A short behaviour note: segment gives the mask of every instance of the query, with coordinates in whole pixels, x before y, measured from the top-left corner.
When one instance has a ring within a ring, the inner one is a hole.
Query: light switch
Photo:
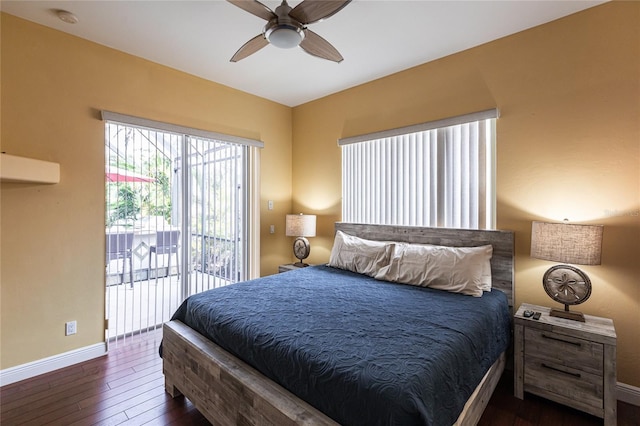
[[[274,206],[274,204],[273,200],[268,200],[268,210],[273,210]]]
[[[273,234],[275,233],[275,225],[270,225],[270,233]]]

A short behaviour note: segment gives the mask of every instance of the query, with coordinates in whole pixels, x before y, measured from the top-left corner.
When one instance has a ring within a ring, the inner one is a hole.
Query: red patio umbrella
[[[111,166],[109,166],[106,171],[105,175],[108,182],[155,182],[155,179],[129,170],[126,170]]]

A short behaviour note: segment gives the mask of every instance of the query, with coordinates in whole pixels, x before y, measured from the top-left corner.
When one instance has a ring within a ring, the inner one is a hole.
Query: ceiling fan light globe
[[[275,46],[280,48],[287,49],[293,48],[298,46],[302,41],[304,36],[302,31],[289,27],[279,27],[281,28],[276,28],[269,32],[266,36],[270,43]]]

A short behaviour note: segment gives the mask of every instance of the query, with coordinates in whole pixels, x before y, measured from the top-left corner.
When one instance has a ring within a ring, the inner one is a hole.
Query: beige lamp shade
[[[305,237],[316,237],[316,215],[288,214],[286,217],[286,236]]]
[[[603,225],[583,225],[564,223],[550,223],[533,221],[532,226],[531,251],[530,255],[535,258],[563,263],[585,265],[597,265],[601,264]]]

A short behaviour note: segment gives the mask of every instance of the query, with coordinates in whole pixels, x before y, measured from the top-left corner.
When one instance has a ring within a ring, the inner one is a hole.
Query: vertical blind
[[[495,121],[497,110],[490,110],[450,119],[339,140],[342,150],[342,220],[348,222],[378,224],[483,229],[495,227],[494,163]]]

